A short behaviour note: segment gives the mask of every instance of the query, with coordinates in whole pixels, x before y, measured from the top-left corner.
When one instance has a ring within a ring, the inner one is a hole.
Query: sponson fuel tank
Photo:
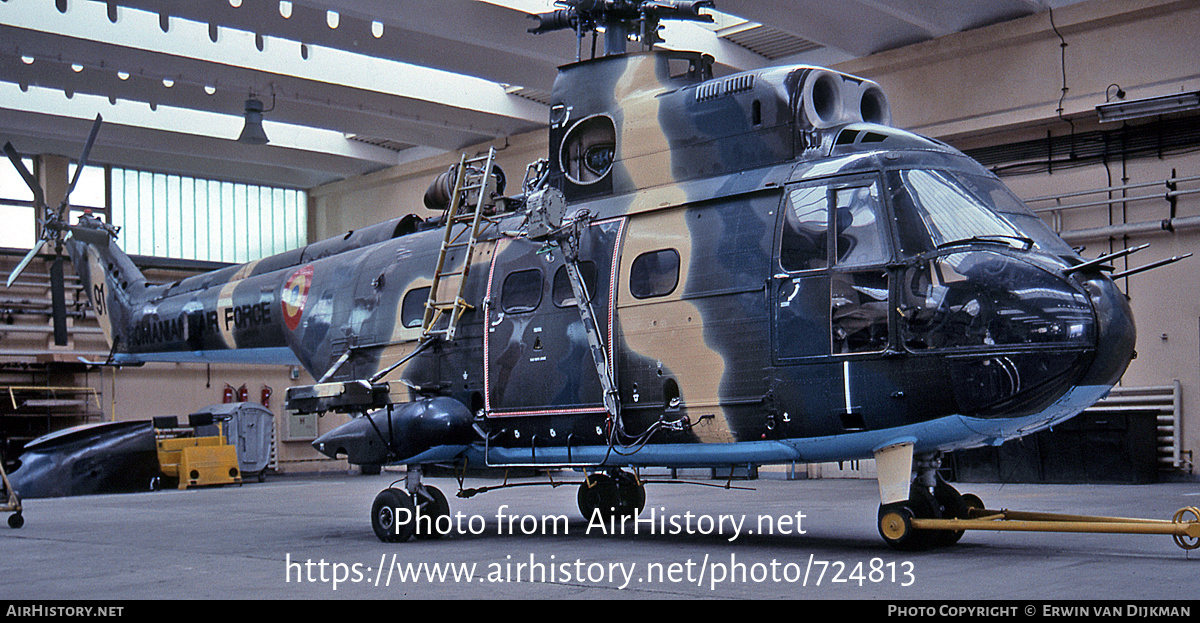
[[[315,450],[333,458],[347,458],[351,464],[377,465],[412,458],[439,446],[463,446],[479,439],[471,426],[472,416],[465,404],[448,397],[440,396],[392,406],[355,419],[318,438],[312,443]]]

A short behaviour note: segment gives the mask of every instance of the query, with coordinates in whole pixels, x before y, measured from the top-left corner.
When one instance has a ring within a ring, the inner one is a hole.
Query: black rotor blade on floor
[[[65,291],[62,256],[60,251],[56,256],[50,270],[54,337],[55,345],[64,346],[68,344],[68,337],[66,319]]]

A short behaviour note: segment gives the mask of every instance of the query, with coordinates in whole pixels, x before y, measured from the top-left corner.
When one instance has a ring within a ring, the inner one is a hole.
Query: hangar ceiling
[[[575,60],[576,43],[571,32],[528,35],[529,14],[556,9],[551,0],[0,0],[0,136],[25,153],[78,154],[96,113],[105,118],[91,161],[247,182],[306,188],[540,127],[548,115],[547,97],[557,66]],[[714,24],[664,23],[665,47],[702,50],[717,58],[719,74],[791,62],[829,64],[1046,10],[1044,0],[801,0],[770,2],[719,0]],[[238,144],[244,105],[250,96],[264,101],[268,145]],[[1054,8],[1074,0],[1052,0]]]

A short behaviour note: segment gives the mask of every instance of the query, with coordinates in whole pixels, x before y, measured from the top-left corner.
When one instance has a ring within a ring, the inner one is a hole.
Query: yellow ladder
[[[424,314],[421,338],[423,342],[439,336],[448,341],[453,339],[458,322],[464,312],[473,307],[462,296],[479,234],[489,219],[483,214],[490,202],[495,186],[494,177],[491,173],[495,157],[495,149],[491,147],[486,155],[470,159],[464,154],[455,170],[454,189],[449,203],[443,215],[444,234]],[[446,261],[449,251],[459,248],[466,250],[460,269],[447,270]],[[459,277],[457,287],[452,296],[443,291],[446,278]],[[443,315],[449,319],[445,326],[438,327]],[[468,224],[456,232],[457,225]]]

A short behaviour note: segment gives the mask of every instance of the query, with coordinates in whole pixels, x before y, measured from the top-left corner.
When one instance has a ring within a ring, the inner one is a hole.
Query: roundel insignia
[[[306,301],[310,286],[312,282],[313,266],[309,265],[295,271],[284,285],[281,298],[283,315],[286,325],[290,331],[295,331],[299,325]]]

